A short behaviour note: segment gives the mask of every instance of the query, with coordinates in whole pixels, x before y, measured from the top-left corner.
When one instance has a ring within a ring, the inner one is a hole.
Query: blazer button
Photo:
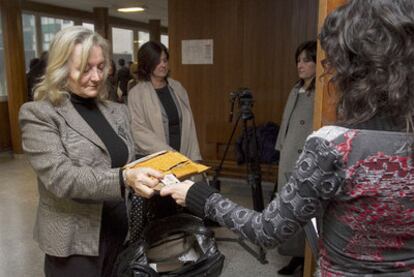
[[[300,124],[303,125],[305,124],[305,121],[304,120],[300,120]]]
[[[302,149],[298,149],[297,153],[298,152],[300,155],[302,153]]]

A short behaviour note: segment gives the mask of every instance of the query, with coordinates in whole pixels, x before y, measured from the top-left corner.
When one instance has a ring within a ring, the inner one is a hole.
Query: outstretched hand
[[[162,173],[154,169],[146,167],[141,167],[139,168],[126,169],[124,173],[126,184],[132,188],[136,194],[142,197],[146,198],[150,198],[154,195],[155,191],[153,188],[157,185],[163,177]]]
[[[176,202],[178,205],[185,206],[185,202],[188,190],[189,190],[194,183],[195,182],[189,181],[191,180],[186,180],[186,181],[176,184],[168,186],[165,187],[161,189],[160,194],[162,196],[166,196],[170,195]]]

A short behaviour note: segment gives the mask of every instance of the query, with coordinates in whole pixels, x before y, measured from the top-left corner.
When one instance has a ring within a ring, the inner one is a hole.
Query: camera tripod
[[[258,155],[258,144],[256,134],[256,128],[253,114],[250,108],[250,104],[242,104],[240,107],[240,112],[235,123],[231,134],[229,138],[222,158],[218,166],[215,171],[211,185],[220,191],[220,180],[218,180],[221,171],[227,154],[238,125],[241,120],[243,121],[243,131],[246,142],[245,160],[246,162],[247,184],[251,187],[253,204],[254,210],[261,212],[264,208],[261,181],[261,174],[260,163]],[[246,244],[243,238],[239,237],[240,238],[216,238],[217,241],[237,242],[248,252],[263,264],[267,263],[265,250],[261,247],[256,251]],[[253,153],[250,152],[250,143],[248,133],[248,122],[251,121],[251,126],[253,129]],[[232,98],[232,106],[230,114],[230,123],[232,119],[235,97]],[[243,101],[239,99],[239,103]]]

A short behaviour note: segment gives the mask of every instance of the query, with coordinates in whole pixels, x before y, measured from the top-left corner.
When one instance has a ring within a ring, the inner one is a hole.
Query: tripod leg
[[[217,168],[216,167],[215,174],[211,183],[211,186],[215,188],[219,191],[220,191],[220,180],[218,180],[218,177],[222,169],[226,156],[231,144],[231,142],[237,129],[237,127],[241,117],[241,114],[240,114],[237,119],[234,125],[231,135],[228,140],[223,156],[218,167]]]
[[[253,139],[254,144],[252,148],[253,153],[251,153],[250,148],[250,142],[248,133],[247,129],[247,120],[243,121],[244,132],[246,140],[247,149],[246,150],[246,159],[247,181],[248,184],[251,188],[252,192],[253,206],[256,211],[263,211],[264,207],[263,195],[261,183],[261,176],[260,161],[258,155],[259,154],[258,150],[258,146],[256,132],[256,127],[254,121],[254,117],[252,117]]]
[[[255,210],[260,212],[263,211],[264,207],[263,195],[261,183],[261,172],[259,155],[257,137],[256,132],[256,128],[254,120],[254,115],[249,118],[252,119],[253,137],[253,153],[251,153],[250,148],[250,143],[248,134],[247,129],[247,120],[244,120],[243,124],[247,147],[246,154],[247,183],[251,188],[252,192],[253,206]],[[240,239],[240,244],[248,251],[253,255],[263,264],[267,263],[265,250],[261,247],[258,248],[258,253],[255,252],[246,245],[242,239]]]
[[[267,264],[268,262],[266,259],[266,253],[263,248],[260,247],[258,251],[258,253],[247,244],[245,243],[244,239],[240,237],[238,238],[224,238],[216,237],[216,241],[219,242],[228,242],[237,243],[250,254],[255,258],[262,264]]]
[[[252,159],[249,150],[249,140],[247,132],[247,119],[244,119],[244,131],[246,142],[248,148],[245,154],[246,158],[247,174],[247,184],[251,187],[252,193],[253,204],[256,211],[262,211],[264,208],[262,192],[261,181],[261,176],[259,160],[257,157],[257,146],[256,133],[255,126],[253,121],[255,141],[255,157],[252,164]],[[265,250],[261,247],[256,251],[246,244],[244,240],[241,237],[237,239],[229,238],[216,238],[217,241],[237,242],[248,252],[253,256],[260,262],[263,264],[269,263],[266,259],[266,254]],[[233,131],[229,140],[222,159],[216,171],[213,181],[219,183],[218,176],[222,168],[224,160],[230,145],[233,136],[237,127],[238,123],[242,117],[242,114],[240,114],[234,126]]]

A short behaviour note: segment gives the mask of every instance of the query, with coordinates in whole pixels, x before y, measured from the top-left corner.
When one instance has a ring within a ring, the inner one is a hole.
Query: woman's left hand
[[[163,174],[155,169],[144,167],[139,167],[141,168],[126,169],[125,172],[126,181],[127,185],[131,187],[134,191],[134,192],[142,197],[147,198],[151,198],[155,192],[153,188],[158,185],[159,181],[163,176]]]
[[[195,182],[189,181],[191,180],[187,180],[185,181],[180,183],[167,186],[161,189],[160,194],[162,196],[166,196],[170,195],[176,202],[178,204],[182,206],[185,206],[185,202],[188,190],[189,190],[194,183]]]

